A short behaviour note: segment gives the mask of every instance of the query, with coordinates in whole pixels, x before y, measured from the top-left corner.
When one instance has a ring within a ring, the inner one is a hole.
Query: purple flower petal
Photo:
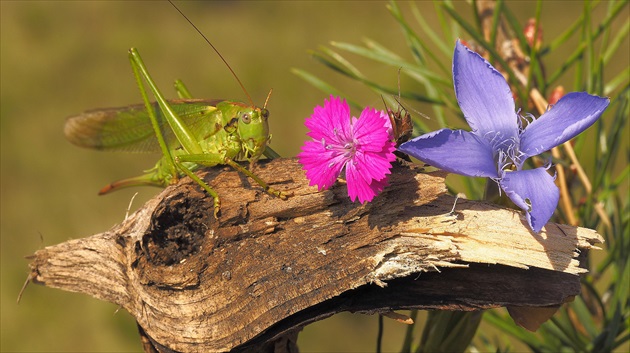
[[[497,166],[493,158],[493,152],[491,146],[484,140],[470,132],[459,130],[442,129],[434,132],[429,133],[413,139],[400,145],[398,150],[441,169],[453,173],[476,177],[483,177],[498,178]]]
[[[470,50],[457,40],[454,54],[453,65],[453,78],[457,100],[464,115],[473,132],[499,146],[506,141],[516,141],[519,132],[518,119],[515,109],[514,100],[509,86],[503,76],[489,63],[478,54]]]
[[[553,107],[528,125],[521,135],[520,150],[524,154],[525,158],[537,155],[563,143],[569,140],[588,128],[596,121],[609,104],[609,99],[591,95],[584,92],[573,92],[566,95],[557,102]]]
[[[527,219],[530,227],[534,232],[539,233],[544,225],[548,222],[557,206],[559,198],[559,191],[554,182],[554,178],[542,167],[537,169],[506,172],[500,182],[501,187],[509,198],[518,206],[526,212]]]

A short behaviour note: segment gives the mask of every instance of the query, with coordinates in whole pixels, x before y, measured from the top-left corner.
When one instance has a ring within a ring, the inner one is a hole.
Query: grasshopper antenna
[[[271,96],[273,89],[270,89],[270,90],[264,104],[263,109],[266,109],[266,107]]]
[[[189,23],[203,38],[211,47],[224,63],[235,78],[246,95],[252,107],[254,104],[252,99],[245,87],[232,68],[226,60],[221,54],[218,50],[204,34],[181,10],[174,4],[172,0],[167,0]]]

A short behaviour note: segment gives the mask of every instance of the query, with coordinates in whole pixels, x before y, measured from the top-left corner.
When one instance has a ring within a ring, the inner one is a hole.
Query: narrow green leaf
[[[585,20],[583,23],[583,31],[584,35],[582,40],[586,42],[586,58],[585,69],[586,89],[590,92],[595,92],[595,76],[598,70],[596,64],[595,59],[593,39],[591,25],[591,15],[592,11],[591,2],[587,1],[584,1],[584,8]],[[576,87],[576,89],[584,89],[581,87]]]
[[[548,331],[559,340],[563,343],[562,344],[571,348],[575,351],[583,351],[583,345],[575,333],[575,329],[570,323],[567,319],[563,320],[558,319],[556,315],[550,319],[550,321],[543,326],[543,329]]]
[[[320,47],[319,52],[312,52],[313,57],[318,60],[337,71],[353,76],[364,78],[363,74],[354,66],[347,60],[342,56],[336,52],[326,47]],[[325,57],[328,56],[329,58]],[[331,58],[332,60],[328,59]]]
[[[630,20],[626,20],[623,25],[619,30],[611,42],[606,45],[606,49],[602,57],[603,61],[605,65],[609,63],[614,54],[616,53],[620,46],[628,36],[630,32]]]
[[[608,135],[605,135],[606,141],[606,151],[596,161],[595,176],[592,180],[593,188],[598,189],[602,187],[605,174],[610,173],[609,169],[615,158],[621,145],[620,141],[623,139],[624,134],[630,113],[630,88],[626,87],[617,97],[619,98],[612,100],[613,104],[606,110],[610,111],[615,109],[612,124],[608,130]],[[603,125],[603,120],[599,118],[598,126]],[[611,112],[607,112],[609,115]]]
[[[412,3],[412,13],[416,20],[420,25],[423,31],[426,35],[431,41],[438,49],[437,53],[433,50],[423,41],[420,42],[426,54],[439,69],[443,74],[450,75],[450,68],[447,64],[446,66],[444,58],[441,58],[437,55],[441,52],[443,56],[448,57],[452,55],[452,51],[445,41],[436,34],[426,22],[415,5]]]
[[[612,348],[612,349],[616,349],[620,347],[621,345],[630,340],[630,333],[629,333],[624,336],[623,336],[617,340]]]
[[[532,78],[535,73],[541,74],[542,71],[540,67],[540,63],[538,59],[538,51],[536,43],[537,39],[542,9],[542,1],[538,0],[536,4],[535,16],[534,20],[535,26],[533,41],[534,45],[529,46],[530,68],[527,79],[527,85],[526,92],[530,92],[531,88],[532,88],[534,83]],[[543,94],[546,90],[546,85],[542,76],[537,76],[537,82],[540,86],[539,85],[540,90]]]
[[[438,35],[428,24],[424,18],[421,14],[414,2],[411,5],[413,15],[420,26],[421,26],[422,32],[428,36],[436,47],[441,51],[444,56],[450,57],[452,54],[451,37],[446,40]]]
[[[393,60],[402,60],[400,56],[395,53],[374,40],[368,38],[364,38],[363,41],[367,48],[368,48],[373,51],[377,55],[378,55],[389,58]]]
[[[407,325],[405,336],[402,347],[400,351],[402,353],[410,353],[412,349],[413,339],[414,341],[413,333],[415,329],[417,319],[418,311],[413,309],[410,313],[410,317],[413,321],[413,324],[409,325]]]
[[[476,333],[483,315],[483,311],[474,311],[472,312],[452,312],[451,319],[447,330],[448,334],[440,347],[442,352],[464,352],[470,344]]]
[[[421,343],[417,352],[464,352],[469,345],[473,338],[481,319],[482,312],[433,311],[430,311],[423,331]]]
[[[534,349],[540,346],[540,343],[535,335],[515,325],[512,319],[507,315],[500,316],[495,310],[491,310],[484,316],[484,320],[497,328],[503,332],[512,336],[518,339],[522,342],[529,346],[530,348]]]
[[[630,284],[628,280],[630,277],[630,260],[626,259],[618,259],[617,265],[621,267],[616,268],[615,280],[614,282],[615,288],[611,302],[614,303],[618,303],[620,312],[627,312],[628,300],[630,293]]]
[[[314,86],[315,87],[328,94],[345,98],[349,104],[354,108],[358,110],[364,109],[363,107],[352,99],[348,98],[348,96],[322,80],[311,74],[303,70],[296,68],[292,68],[291,72],[297,75]]]
[[[583,39],[578,47],[568,58],[563,64],[561,68],[551,75],[549,80],[547,81],[550,86],[569,68],[576,63],[578,63],[578,68],[576,71],[576,77],[580,79],[583,70],[579,67],[581,62],[577,60],[581,58],[587,46]],[[629,3],[625,1],[620,1],[615,3],[607,17],[600,23],[595,32],[591,34],[593,41],[607,28],[626,5]],[[577,79],[576,78],[575,85],[579,91],[582,86],[581,80]],[[583,12],[583,19],[578,24],[583,25],[585,15]],[[550,45],[550,50],[555,48]]]
[[[604,71],[604,65],[603,60],[600,56],[597,63],[597,72],[594,77],[594,81],[596,82],[596,87],[594,87],[593,91],[590,91],[600,96],[603,96],[604,84],[605,86],[603,73]]]
[[[443,2],[448,6],[453,6],[449,0],[440,1],[442,0],[433,0],[434,7],[437,18],[440,24],[441,32],[444,33],[445,38],[450,39],[451,43],[455,41],[459,36],[458,28],[455,23],[450,23],[453,21],[448,21],[446,15],[445,17],[442,7]]]
[[[377,91],[378,93],[396,95],[400,93],[400,96],[422,102],[442,105],[444,102],[438,98],[407,91],[398,92],[398,88],[392,88],[381,85],[364,77],[360,72],[357,74],[358,70],[352,70],[342,63],[346,60],[338,54],[326,48],[322,48],[320,52],[313,52],[313,56],[314,58],[330,68],[350,78],[358,81]],[[401,62],[403,68],[406,68],[405,73],[412,76],[416,68],[404,62]],[[363,48],[348,44],[342,43],[333,43],[339,45],[341,49],[351,48],[352,49],[356,48],[358,50]],[[331,60],[330,56],[334,56],[333,60]]]
[[[630,176],[630,165],[626,165],[626,166],[616,179],[613,182],[613,188],[615,188],[615,189],[620,186],[621,186],[621,184],[627,180],[624,180]]]
[[[478,1],[476,0],[472,0],[470,8],[472,11],[473,16],[476,28],[475,32],[482,36],[484,31],[481,17],[479,16],[481,15],[478,10]],[[472,24],[471,27],[472,29]]]
[[[606,315],[607,309],[603,302],[603,301],[599,292],[595,287],[592,278],[589,280],[583,280],[582,285],[584,290],[588,291],[588,298],[593,299],[589,302],[591,306],[597,305],[597,308],[590,309],[597,312],[601,312],[601,316],[599,315],[593,319],[600,320],[607,316]]]
[[[581,26],[584,20],[584,14],[582,13],[579,18],[560,35],[553,40],[545,49],[541,50],[541,55],[544,55],[550,52],[554,52],[559,47],[563,44],[567,42],[570,37],[576,33],[577,33],[577,29]]]
[[[503,0],[498,0],[495,4],[492,20],[490,36],[490,43],[496,43],[496,38],[498,30],[499,25],[501,21],[502,16]]]
[[[621,309],[619,301],[614,301],[612,302],[614,309],[610,311],[614,314],[607,323],[605,329],[601,332],[604,339],[600,347],[601,351],[611,351],[614,344],[615,339],[619,332],[621,327],[624,323],[623,315]]]
[[[630,66],[625,66],[627,67],[616,76],[609,80],[604,86],[604,93],[603,91],[604,96],[608,96],[614,91],[621,85],[625,85],[620,90],[627,88],[630,82]]]
[[[586,45],[585,43],[580,43],[577,50],[574,51],[562,64],[554,73],[550,75],[547,81],[548,86],[552,86],[556,81],[582,57],[583,51]],[[576,77],[581,77],[581,74],[578,72],[576,72]]]
[[[509,6],[503,6],[502,11],[505,16],[506,22],[510,27],[512,32],[518,40],[521,49],[523,53],[529,52],[529,46],[526,38],[524,34],[524,30],[519,21],[509,8]]]
[[[571,303],[571,307],[575,313],[578,318],[578,324],[583,326],[586,331],[588,332],[589,336],[587,339],[592,339],[598,334],[599,330],[596,323],[594,321],[592,315],[581,296],[577,296],[573,303]]]
[[[333,42],[332,45],[340,49],[383,63],[387,64],[394,67],[401,67],[406,70],[415,72],[434,84],[440,84],[450,86],[451,82],[440,75],[436,74],[430,69],[407,63],[406,61],[389,58],[378,55],[375,52],[363,47],[347,43],[337,42]]]
[[[599,45],[597,52],[597,56],[594,56],[594,59],[598,61],[597,70],[598,70],[594,75],[594,79],[597,84],[597,90],[592,92],[597,92],[598,96],[603,94],[604,81],[604,77],[603,53],[608,45],[612,26],[609,26],[604,29]],[[608,10],[612,9],[612,4],[609,2]],[[595,8],[595,6],[592,7]]]
[[[402,30],[415,61],[419,64],[425,64],[424,53],[421,45],[419,44],[420,40],[415,33],[409,26],[405,20],[400,9],[395,1],[391,1],[386,7],[394,17],[401,27]]]

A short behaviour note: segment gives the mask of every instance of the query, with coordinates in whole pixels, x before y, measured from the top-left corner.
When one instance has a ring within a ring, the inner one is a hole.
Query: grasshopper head
[[[264,151],[267,143],[270,137],[269,134],[268,117],[269,113],[266,108],[250,107],[247,109],[241,110],[238,125],[238,134],[242,142],[242,157],[252,163],[258,160]]]

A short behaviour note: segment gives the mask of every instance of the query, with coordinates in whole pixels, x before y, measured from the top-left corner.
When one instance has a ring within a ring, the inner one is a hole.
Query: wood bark
[[[400,309],[476,310],[503,306],[541,308],[559,306],[580,293],[579,274],[587,271],[580,266],[579,255],[603,240],[593,230],[549,223],[539,235],[530,232],[522,213],[481,202],[459,200],[453,213],[454,197],[447,195],[443,175],[395,165],[387,187],[372,203],[351,203],[341,180],[330,190],[320,191],[309,185],[296,159],[281,159],[257,164],[255,172],[277,189],[293,194],[286,201],[270,196],[249,179],[227,168],[212,168],[199,173],[221,196],[222,209],[218,220],[213,217],[212,200],[187,178],[163,191],[120,224],[103,233],[44,248],[32,256],[30,279],[35,283],[89,295],[122,306],[136,318],[147,351],[166,352],[249,351],[294,351],[295,337],[302,326],[343,311],[373,314]]]

